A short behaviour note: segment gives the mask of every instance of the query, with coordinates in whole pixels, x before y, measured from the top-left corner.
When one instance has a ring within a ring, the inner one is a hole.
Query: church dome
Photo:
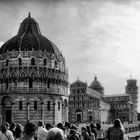
[[[57,47],[52,42],[42,35],[41,34],[40,30],[39,25],[30,15],[30,13],[29,12],[29,16],[23,20],[23,22],[21,24],[17,35],[10,39],[5,43],[2,46],[0,50],[0,54],[6,53],[8,50],[9,52],[14,50],[17,51],[21,50],[22,51],[33,51],[31,50],[40,51],[38,50],[45,51],[45,50],[49,53],[55,54],[59,60],[60,58],[61,60],[61,54]]]
[[[98,81],[96,76],[95,75],[94,81],[91,83],[90,88],[98,92],[101,91],[103,91],[104,88],[103,87],[99,81]]]

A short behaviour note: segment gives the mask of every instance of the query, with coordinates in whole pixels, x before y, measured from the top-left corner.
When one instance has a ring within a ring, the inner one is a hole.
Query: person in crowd
[[[38,129],[37,140],[46,140],[47,135],[48,131],[45,127],[44,129],[44,125],[43,121],[39,121],[38,124]]]
[[[48,123],[46,125],[46,129],[48,130],[52,128],[52,125]]]
[[[14,123],[11,123],[9,129],[13,134],[14,137],[15,133],[16,123],[12,122]]]
[[[15,133],[14,138],[16,140],[18,140],[23,137],[23,126],[19,123],[18,124],[17,122],[15,131],[14,135]]]
[[[65,135],[68,136],[69,136],[70,132],[71,124],[67,122],[65,122],[65,127],[64,125],[65,131]]]
[[[91,130],[90,126],[86,126],[87,132],[89,136],[90,140],[95,140],[95,137],[94,133],[91,132]]]
[[[62,129],[64,132],[64,128],[62,124],[63,123],[58,123],[57,126],[57,128]]]
[[[68,140],[79,140],[79,138],[76,134],[76,131],[73,129],[71,129],[69,133],[69,135]]]
[[[53,128],[51,128],[48,132],[46,140],[65,140],[64,134],[62,129],[55,127]]]
[[[102,128],[101,129],[101,124],[97,122],[96,125],[96,135],[97,133],[96,138],[98,140],[103,140],[104,138],[104,132]]]
[[[115,119],[117,120],[114,120],[113,126],[108,129],[107,132],[106,139],[109,140],[124,140],[124,129],[120,120],[119,119]]]
[[[34,138],[37,134],[37,125],[35,123],[31,122],[25,124],[23,134],[24,134],[22,138],[19,140],[34,140]]]
[[[87,129],[84,127],[82,127],[81,130],[81,137],[80,135],[81,140],[90,140],[90,138],[87,132]]]
[[[14,140],[14,138],[12,132],[8,130],[8,127],[4,124],[2,124],[1,127],[0,136],[0,140]]]
[[[94,135],[96,140],[96,138],[97,134],[95,128],[96,130],[96,127],[92,121],[90,124],[91,131]]]

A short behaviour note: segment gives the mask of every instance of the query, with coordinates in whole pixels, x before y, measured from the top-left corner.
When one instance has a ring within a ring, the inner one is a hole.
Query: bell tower
[[[138,91],[137,80],[135,79],[129,79],[128,78],[127,83],[125,90],[126,94],[129,94],[131,97],[131,101],[133,104],[132,110],[134,114],[133,119],[133,120],[137,120],[138,105]]]

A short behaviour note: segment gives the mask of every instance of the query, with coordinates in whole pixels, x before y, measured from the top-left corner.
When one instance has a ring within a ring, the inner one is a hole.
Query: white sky
[[[140,0],[56,0],[36,1],[32,0],[24,1],[11,1],[4,2],[0,1],[0,45],[18,33],[19,25],[22,21],[28,14],[28,12],[31,12],[31,16],[39,23],[42,34],[55,43],[62,52],[66,59],[67,64],[69,71],[69,83],[73,82],[78,78],[83,81],[87,81],[89,85],[94,79],[95,74],[97,75],[98,79],[102,84],[104,86],[106,95],[111,94],[124,94],[125,92],[126,80],[130,78],[130,74],[132,74],[132,78],[136,78],[138,81],[138,86],[140,87],[140,19]]]

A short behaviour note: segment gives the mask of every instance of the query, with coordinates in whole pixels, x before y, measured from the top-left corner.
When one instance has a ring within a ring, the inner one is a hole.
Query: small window
[[[46,66],[46,62],[47,62],[45,58],[44,60],[44,66]]]
[[[19,65],[22,65],[22,59],[20,57],[18,60]]]
[[[58,110],[60,110],[60,102],[58,102]]]
[[[35,58],[32,58],[31,61],[31,65],[33,65],[34,67],[35,63]]]
[[[57,69],[57,61],[55,61],[55,66]]]
[[[47,110],[50,111],[50,101],[48,101],[47,106]]]
[[[30,76],[29,81],[29,88],[32,88],[33,86],[33,80]]]
[[[50,79],[48,79],[47,86],[49,89],[50,85]]]
[[[9,62],[8,58],[6,61],[6,66],[8,66]]]
[[[37,101],[34,101],[34,110],[37,110]]]
[[[22,101],[20,101],[19,104],[19,110],[22,110]]]

